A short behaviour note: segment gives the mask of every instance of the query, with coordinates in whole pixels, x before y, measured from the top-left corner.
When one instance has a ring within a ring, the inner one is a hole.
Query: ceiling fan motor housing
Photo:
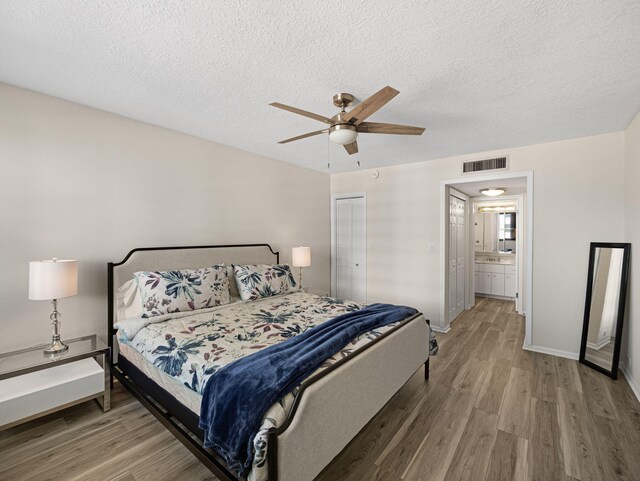
[[[333,96],[333,104],[337,107],[343,109],[351,104],[354,100],[354,96],[348,93],[339,93]]]

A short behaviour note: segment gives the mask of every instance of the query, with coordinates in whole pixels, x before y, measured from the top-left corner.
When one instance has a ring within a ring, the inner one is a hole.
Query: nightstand
[[[13,426],[67,407],[93,399],[97,400],[105,412],[110,409],[110,348],[95,335],[91,335],[75,339],[64,341],[69,347],[68,351],[58,355],[47,356],[42,352],[46,345],[37,346],[17,351],[0,354],[0,431]]]

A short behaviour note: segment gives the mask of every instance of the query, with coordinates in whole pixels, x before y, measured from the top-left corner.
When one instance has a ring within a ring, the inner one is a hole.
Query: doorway
[[[332,296],[342,299],[347,299],[362,303],[366,302],[366,252],[367,248],[366,235],[366,197],[364,193],[337,196],[332,199]]]
[[[441,213],[440,271],[441,275],[440,298],[440,320],[432,323],[432,329],[442,332],[448,332],[454,312],[450,314],[451,277],[450,198],[451,191],[458,191],[467,195],[470,199],[481,196],[480,189],[490,187],[506,187],[508,194],[521,197],[519,208],[518,224],[522,226],[518,230],[522,241],[520,252],[517,252],[518,259],[516,291],[522,313],[525,317],[525,345],[532,345],[532,330],[534,315],[532,307],[533,282],[532,277],[533,255],[533,171],[485,174],[471,174],[465,177],[441,181],[440,185]],[[465,309],[471,309],[475,304],[475,228],[472,210],[468,199],[464,217],[466,242],[468,248],[466,268],[464,275],[465,295]]]
[[[490,200],[485,197],[477,197],[472,199],[472,211],[474,227],[474,254],[475,258],[473,264],[475,298],[486,297],[510,301],[516,304],[511,308],[520,315],[524,315],[524,311],[520,293],[522,289],[521,284],[520,267],[523,261],[524,243],[524,232],[522,210],[523,194],[500,196],[499,200]]]

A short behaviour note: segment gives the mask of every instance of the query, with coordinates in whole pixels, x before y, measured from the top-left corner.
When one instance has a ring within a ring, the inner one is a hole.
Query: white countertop
[[[515,265],[515,260],[513,259],[507,259],[509,260],[493,261],[476,260],[475,263],[480,264],[485,264],[506,265]]]

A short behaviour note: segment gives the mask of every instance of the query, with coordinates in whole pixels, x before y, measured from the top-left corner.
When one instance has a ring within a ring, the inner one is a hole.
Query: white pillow
[[[142,314],[142,299],[135,279],[131,279],[115,290],[116,310],[116,321],[120,321],[125,319],[140,318]]]

